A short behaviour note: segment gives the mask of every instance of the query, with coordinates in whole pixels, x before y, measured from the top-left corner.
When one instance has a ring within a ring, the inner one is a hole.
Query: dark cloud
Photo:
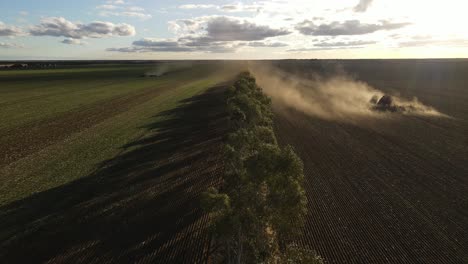
[[[118,48],[110,48],[106,51],[123,52],[132,52],[136,53],[155,52],[196,52],[219,53],[226,53],[235,52],[238,46],[220,42],[204,42],[197,39],[183,38],[185,39],[173,40],[165,40],[143,39],[138,41],[134,41],[132,47]]]
[[[36,36],[44,36],[65,37],[74,39],[89,38],[100,38],[114,36],[131,36],[135,35],[135,29],[133,26],[126,24],[114,24],[110,22],[104,22],[98,21],[87,24],[74,23],[69,21],[62,17],[52,17],[43,19],[40,24],[35,26],[30,29],[30,34]]]
[[[217,17],[205,17],[191,20],[187,19],[177,21],[178,25],[183,28],[189,33],[183,37],[173,40],[144,39],[132,42],[132,47],[122,48],[114,48],[108,49],[108,51],[131,52],[196,52],[219,53],[229,53],[236,52],[239,48],[248,46],[255,47],[283,47],[288,45],[280,42],[261,42],[268,38],[290,34],[289,31],[281,29],[274,29],[267,26],[259,25],[250,22],[232,18],[215,16]]]
[[[367,10],[371,4],[372,4],[373,0],[360,0],[358,4],[355,6],[353,10],[356,12],[363,12],[367,11]]]
[[[264,42],[250,42],[245,44],[247,45],[245,46],[254,47],[284,47],[288,46],[288,44],[281,42],[266,43]]]
[[[133,44],[134,46],[147,47],[174,47],[179,46],[179,42],[175,41],[160,41],[149,39],[141,39],[143,40],[134,41]]]
[[[69,39],[64,39],[61,43],[69,45],[85,45],[86,43],[82,41],[81,40],[68,38]]]
[[[336,21],[328,24],[315,25],[312,21],[307,20],[300,23],[295,27],[299,32],[305,35],[324,36],[354,35],[362,35],[372,33],[377,31],[386,30],[392,30],[401,28],[410,25],[410,23],[402,22],[404,23],[395,23],[387,21],[381,21],[380,23],[372,24],[361,23],[359,20],[349,20],[344,22],[340,22]]]
[[[115,48],[108,48],[107,51],[116,52],[136,53],[155,52],[189,52],[193,50],[191,48],[178,46],[172,47],[149,47],[131,46],[133,47]]]
[[[191,37],[187,37],[176,40],[168,40],[144,39],[133,42],[132,47],[116,48],[110,48],[106,51],[133,53],[156,52],[194,52],[217,53],[231,53],[235,52],[242,47],[254,47],[259,48],[266,47],[275,48],[288,46],[288,44],[280,42],[262,42],[258,41],[254,42],[213,42],[211,38]]]
[[[206,29],[207,37],[211,38],[214,41],[252,41],[263,40],[267,38],[285,35],[290,34],[290,32],[284,29],[275,29],[268,27],[270,26],[259,25],[246,21],[242,21],[225,17],[212,17],[207,23]]]
[[[2,22],[0,22],[0,36],[18,36],[23,34],[23,31],[19,28],[14,26],[10,26],[5,24]]]

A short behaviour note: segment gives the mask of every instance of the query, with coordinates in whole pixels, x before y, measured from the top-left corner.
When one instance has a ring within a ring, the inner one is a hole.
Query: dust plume
[[[192,63],[188,62],[162,62],[164,63],[159,63],[155,68],[150,71],[146,72],[145,75],[147,77],[159,77],[164,75],[170,72],[178,71],[192,67]]]
[[[286,106],[323,119],[343,121],[347,121],[361,117],[371,117],[380,118],[384,117],[392,112],[397,112],[401,114],[443,116],[445,116],[433,108],[423,104],[416,98],[409,100],[395,96],[391,96],[392,99],[391,106],[388,106],[388,111],[381,106],[379,101],[385,94],[381,91],[363,82],[354,79],[342,71],[340,71],[332,76],[326,77],[317,74],[309,73],[310,78],[303,78],[293,74],[287,73],[277,68],[264,64],[257,63],[250,65],[250,70],[256,78],[258,83],[263,89],[275,102],[279,102]]]

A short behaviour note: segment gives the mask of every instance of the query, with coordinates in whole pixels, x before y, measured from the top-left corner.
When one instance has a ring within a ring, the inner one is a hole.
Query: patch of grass
[[[2,183],[0,187],[0,206],[64,184],[89,175],[105,161],[110,159],[126,150],[122,148],[128,142],[149,133],[144,125],[157,121],[155,117],[158,113],[171,109],[179,105],[182,100],[202,92],[216,84],[225,81],[228,77],[217,72],[212,73],[207,68],[190,71],[180,74],[169,75],[159,80],[140,78],[134,83],[130,81],[124,84],[117,84],[111,88],[90,89],[70,94],[58,95],[39,102],[32,101],[36,104],[50,104],[48,109],[38,113],[34,113],[32,108],[28,110],[31,114],[30,120],[52,116],[72,105],[76,108],[83,107],[93,101],[105,100],[103,98],[115,96],[119,93],[118,87],[122,88],[121,93],[142,89],[150,83],[155,89],[162,85],[174,85],[174,87],[151,99],[126,111],[97,124],[92,127],[80,132],[72,134],[65,139],[54,143],[38,152],[0,168],[0,179]],[[7,113],[12,114],[11,110],[0,109],[1,118],[10,118]],[[26,118],[24,112],[18,106],[17,119],[23,112],[22,123]],[[64,100],[68,96],[75,98],[61,104],[59,100]]]
[[[59,76],[53,75],[57,70],[50,70],[50,75],[44,74],[45,70],[37,70],[42,77],[31,75],[32,70],[22,72],[8,71],[2,73],[15,78],[7,81],[0,78],[1,85],[0,92],[0,121],[0,135],[2,130],[6,130],[32,122],[47,118],[52,118],[65,112],[70,111],[119,96],[135,93],[143,89],[157,89],[163,85],[173,85],[177,83],[186,82],[206,73],[211,69],[207,67],[200,67],[196,69],[188,69],[168,74],[159,78],[145,78],[139,77],[152,68],[147,66],[136,66],[132,68],[115,68],[93,69],[99,72],[90,72],[90,69],[67,69],[67,74]],[[30,74],[28,79],[20,75]],[[105,71],[103,75],[100,71]]]

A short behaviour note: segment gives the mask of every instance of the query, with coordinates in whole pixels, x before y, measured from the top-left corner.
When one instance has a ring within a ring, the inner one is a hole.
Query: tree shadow
[[[182,101],[179,107],[156,115],[157,121],[145,127],[148,131],[147,136],[125,145],[120,155],[101,164],[97,171],[86,177],[63,186],[42,192],[0,208],[0,263],[74,262],[87,263],[119,262],[158,263],[169,262],[173,263],[204,262],[209,242],[207,231],[207,216],[202,213],[198,201],[198,195],[208,187],[219,182],[221,169],[221,142],[227,128],[223,86],[210,88],[207,92]]]

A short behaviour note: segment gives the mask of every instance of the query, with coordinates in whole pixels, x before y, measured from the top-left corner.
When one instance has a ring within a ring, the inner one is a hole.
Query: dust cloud
[[[171,63],[165,62],[167,63],[161,63],[157,65],[154,69],[145,73],[145,76],[154,77],[159,77],[164,75],[170,72],[177,71],[185,69],[190,68],[194,65],[193,64],[189,62],[175,62]]]
[[[307,78],[303,78],[293,74],[287,73],[277,68],[264,64],[257,63],[250,65],[249,69],[256,78],[259,86],[263,88],[264,92],[272,98],[274,102],[281,103],[285,106],[293,108],[306,114],[312,115],[323,119],[341,121],[349,121],[361,117],[367,117],[382,118],[391,114],[395,114],[388,111],[380,111],[376,109],[376,98],[381,98],[385,93],[363,82],[354,79],[342,71],[330,77],[324,77],[317,74],[309,74],[313,77]],[[435,116],[445,116],[433,108],[423,104],[416,98],[409,100],[396,96],[392,95],[394,111],[401,114]]]

